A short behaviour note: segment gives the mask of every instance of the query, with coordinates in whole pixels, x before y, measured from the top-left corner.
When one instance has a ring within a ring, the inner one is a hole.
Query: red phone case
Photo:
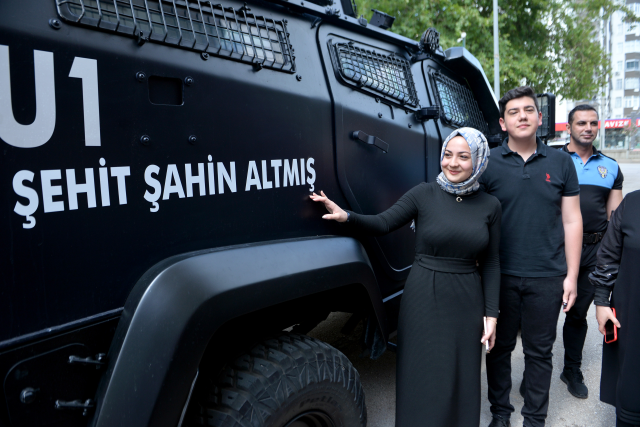
[[[611,343],[616,341],[617,339],[617,328],[614,323],[613,328],[614,334],[614,338],[611,340],[607,341],[606,334],[605,335],[605,343]],[[613,315],[617,318],[615,308],[612,308]]]

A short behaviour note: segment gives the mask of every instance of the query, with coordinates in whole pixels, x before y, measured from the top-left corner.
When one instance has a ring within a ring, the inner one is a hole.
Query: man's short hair
[[[506,108],[506,104],[510,101],[514,99],[525,97],[530,97],[534,102],[537,111],[540,111],[538,100],[535,93],[531,87],[527,86],[523,86],[508,91],[499,101],[499,105],[500,117],[504,119]]]
[[[597,111],[593,106],[586,104],[581,104],[576,106],[569,112],[568,119],[568,124],[572,124],[574,117],[575,112],[578,111],[594,111],[598,117],[599,119],[599,115]]]

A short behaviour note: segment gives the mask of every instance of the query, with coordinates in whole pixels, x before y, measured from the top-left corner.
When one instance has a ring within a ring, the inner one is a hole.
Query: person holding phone
[[[570,155],[577,172],[580,188],[580,209],[583,221],[582,251],[577,281],[578,291],[575,304],[566,314],[563,328],[564,358],[564,368],[559,378],[567,384],[568,391],[575,397],[584,399],[588,398],[588,390],[581,370],[582,354],[588,328],[587,313],[594,297],[594,290],[587,276],[595,269],[596,257],[600,242],[607,228],[609,217],[622,201],[623,174],[617,162],[613,159],[604,155],[592,145],[598,134],[599,118],[595,108],[584,103],[573,108],[568,115],[567,131],[570,135],[570,142],[560,149]]]
[[[616,407],[617,427],[640,427],[640,221],[640,191],[634,191],[626,196],[613,214],[597,254],[597,263],[595,271],[588,276],[595,289],[596,315],[600,331],[605,337],[603,348],[602,366],[600,390],[600,400]]]
[[[415,222],[416,242],[415,246],[416,256],[404,288],[399,316],[396,403],[396,427],[428,426],[433,427],[478,427],[480,420],[481,392],[481,343],[489,342],[489,348],[493,347],[497,322],[500,279],[499,254],[501,207],[496,198],[478,190],[478,179],[488,165],[489,147],[483,134],[473,128],[460,128],[452,133],[443,144],[441,154],[442,172],[435,182],[419,184],[404,195],[389,209],[377,215],[364,215],[341,209],[323,193],[311,195],[311,199],[324,204],[329,213],[322,217],[327,220],[334,220],[373,235],[383,235]],[[483,316],[487,316],[486,331],[483,336]]]

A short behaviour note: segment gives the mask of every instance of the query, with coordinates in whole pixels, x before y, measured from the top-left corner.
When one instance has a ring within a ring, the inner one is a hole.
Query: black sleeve
[[[485,255],[480,261],[480,271],[485,303],[485,316],[498,318],[499,314],[500,274],[499,251],[501,223],[502,212],[500,203],[496,200],[496,207],[493,216],[489,225],[489,244],[485,251]]]
[[[424,191],[422,187],[424,183],[413,188],[403,195],[395,204],[385,211],[376,215],[364,215],[349,211],[349,225],[373,235],[383,235],[398,229],[417,217],[418,213],[418,196],[419,192]]]
[[[621,257],[623,241],[620,225],[624,212],[625,198],[614,212],[597,254],[597,262],[596,269],[589,275],[589,279],[595,288],[595,293],[594,304],[598,306],[610,306],[609,300],[611,291],[612,291],[618,274]]]
[[[562,196],[574,196],[579,195],[580,191],[579,183],[576,170],[570,155],[564,156],[565,166],[564,164],[565,174],[565,183]]]
[[[480,190],[484,191],[486,193],[491,194],[491,176],[489,171],[485,170],[478,180],[478,184],[480,184]]]
[[[487,193],[491,193],[490,192],[488,188],[487,176],[486,169],[485,172],[479,177],[478,181],[481,190]]]
[[[614,190],[622,190],[624,178],[620,167],[618,164],[618,173],[614,181],[612,188]]]

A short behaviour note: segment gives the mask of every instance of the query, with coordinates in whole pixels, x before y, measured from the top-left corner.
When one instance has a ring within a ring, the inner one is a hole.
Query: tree
[[[550,92],[567,99],[585,99],[594,97],[608,81],[611,73],[609,57],[602,48],[598,35],[601,9],[606,19],[617,10],[624,12],[626,22],[634,22],[640,19],[624,6],[613,0],[499,0],[500,86],[503,93],[524,83],[533,87],[536,92]],[[409,38],[417,40],[423,31],[434,26],[440,33],[443,48],[461,45],[457,41],[462,31],[466,33],[466,47],[480,61],[490,82],[493,83],[493,0],[357,0],[358,9],[369,19],[373,8],[397,17],[392,30]]]

